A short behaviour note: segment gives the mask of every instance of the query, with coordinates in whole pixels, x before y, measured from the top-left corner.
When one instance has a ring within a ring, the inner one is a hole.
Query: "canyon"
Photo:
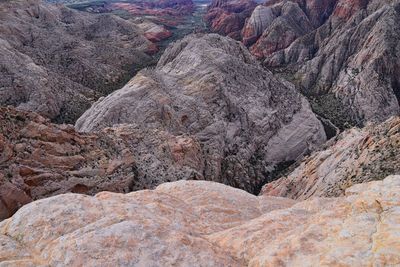
[[[399,64],[400,0],[213,0],[209,2],[185,0],[89,0],[2,0],[0,4],[0,266],[400,266],[400,212],[400,99]]]

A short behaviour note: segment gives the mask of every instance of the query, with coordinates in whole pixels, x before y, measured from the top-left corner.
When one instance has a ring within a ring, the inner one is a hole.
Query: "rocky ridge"
[[[228,36],[234,39],[241,40],[241,31],[245,24],[246,18],[250,16],[251,13],[257,5],[255,1],[251,0],[213,0],[209,6],[205,18],[209,25],[212,30],[217,33]]]
[[[362,129],[354,128],[346,131],[336,138],[328,142],[325,149],[314,153],[302,161],[300,165],[288,175],[264,186],[262,194],[267,195],[285,197],[289,197],[295,199],[307,199],[315,196],[322,197],[334,197],[343,195],[348,188],[355,184],[364,183],[374,180],[380,180],[385,178],[389,174],[396,174],[400,173],[399,159],[400,149],[400,117],[394,117],[383,123],[378,125],[371,125]]]
[[[57,265],[84,266],[134,265],[143,266],[289,266],[321,265],[338,266],[395,266],[400,264],[400,246],[398,235],[400,216],[398,210],[400,203],[400,176],[390,176],[383,180],[354,186],[346,190],[346,196],[337,198],[315,198],[297,203],[289,199],[250,195],[246,192],[217,183],[202,181],[183,181],[163,184],[153,191],[145,190],[124,195],[106,192],[98,194],[94,197],[74,194],[61,195],[34,202],[23,207],[11,218],[0,223],[0,261],[6,265],[35,266],[53,266]]]
[[[36,0],[22,1],[21,0],[0,2],[0,105],[12,105],[24,110],[29,110],[37,112],[57,122],[73,122],[97,99],[124,84],[134,69],[142,66],[152,60],[145,52],[153,52],[153,44],[147,40],[140,29],[133,23],[111,15],[96,15],[75,11],[66,7],[46,4]]]
[[[126,86],[94,104],[76,123],[77,130],[87,132],[99,130],[123,123],[134,125],[141,130],[164,131],[174,136],[186,135],[189,140],[197,140],[200,148],[196,159],[199,163],[196,170],[189,173],[179,175],[180,179],[201,179],[217,181],[254,192],[258,187],[280,163],[295,160],[324,142],[326,138],[322,125],[311,111],[308,102],[294,88],[290,83],[275,77],[270,72],[263,70],[250,54],[240,43],[228,38],[213,34],[207,35],[198,34],[188,36],[167,48],[155,69],[149,69],[139,72]],[[154,151],[150,166],[159,166],[147,174],[147,179],[152,180],[159,176],[165,176],[165,167],[159,163],[160,151]],[[173,174],[169,179],[176,179],[177,175]]]
[[[400,114],[399,100],[400,94],[398,76],[398,48],[400,17],[399,9],[400,2],[396,0],[379,1],[375,0],[326,0],[322,1],[308,0],[301,1],[297,0],[285,1],[269,1],[256,7],[252,14],[248,16],[241,35],[243,43],[248,46],[253,55],[263,61],[265,67],[280,73],[286,78],[294,82],[301,91],[311,99],[314,111],[333,122],[342,129],[352,125],[363,125],[369,121],[382,122],[391,116]]]

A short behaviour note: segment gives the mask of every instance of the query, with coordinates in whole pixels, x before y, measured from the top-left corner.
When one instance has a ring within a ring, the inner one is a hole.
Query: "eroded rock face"
[[[400,217],[398,210],[400,203],[400,176],[391,176],[384,180],[355,186],[348,189],[344,198],[318,198],[296,203],[289,199],[269,197],[257,197],[225,185],[202,181],[183,181],[165,184],[152,191],[140,191],[124,195],[104,192],[93,197],[84,195],[66,194],[34,202],[23,207],[12,218],[0,223],[0,259],[10,265],[39,266],[67,265],[72,266],[136,265],[141,266],[273,266],[282,265],[289,266],[322,265],[339,266],[400,265],[400,246],[398,236]]]
[[[56,125],[51,123],[46,119],[34,113],[18,111],[13,108],[0,108],[0,219],[7,218],[22,206],[34,200],[69,192],[93,195],[99,191],[128,192],[155,187],[162,183],[184,179],[200,179],[204,170],[204,161],[202,157],[201,145],[197,138],[183,134],[172,134],[161,130],[140,128],[134,125],[121,125],[91,134],[77,133],[71,125]]]
[[[143,70],[131,80],[126,86],[93,105],[76,123],[76,128],[80,131],[91,132],[122,123],[133,124],[140,129],[149,129],[153,131],[164,131],[172,135],[186,134],[200,143],[197,171],[190,175],[199,179],[212,180],[253,191],[266,179],[277,164],[295,159],[324,142],[326,138],[321,124],[312,112],[307,101],[295,90],[292,84],[274,77],[270,72],[263,70],[244,47],[231,39],[213,34],[208,35],[191,35],[169,47],[161,58],[155,70]],[[184,179],[190,178],[186,175],[179,175]],[[155,175],[150,174],[149,180]]]
[[[319,97],[331,95],[335,100],[319,104],[320,114],[329,117],[334,121],[339,120],[328,107],[335,104],[337,109],[347,110],[342,116],[346,117],[349,123],[361,125],[368,121],[383,122],[391,116],[400,114],[399,99],[398,62],[400,17],[398,1],[339,1],[333,13],[322,26],[297,39],[288,48],[268,54],[264,53],[266,66],[290,69],[290,73],[294,73],[292,78],[306,94]]]
[[[33,200],[69,192],[88,194],[94,194],[101,191],[128,192],[135,188],[147,188],[137,182],[137,168],[134,156],[127,143],[120,139],[115,135],[105,133],[91,134],[77,134],[72,126],[51,124],[48,120],[36,114],[18,111],[12,108],[0,108],[0,219],[7,218],[23,205]]]
[[[289,1],[273,0],[257,7],[246,21],[242,31],[243,42],[257,58],[263,60],[264,66],[280,72],[292,81],[312,100],[313,108],[319,115],[331,120],[334,124],[343,129],[351,125],[363,126],[367,121],[382,122],[391,116],[400,114],[400,90],[398,53],[399,49],[400,5],[399,1],[355,0],[326,0],[322,1],[308,0],[293,0]]]
[[[207,12],[205,16],[205,20],[209,23],[211,30],[222,35],[226,35],[234,39],[240,40],[242,39],[241,32],[245,24],[246,19],[250,16],[257,4],[252,0],[213,0],[209,6]]]
[[[96,15],[75,11],[62,6],[49,5],[36,0],[18,1],[1,1],[0,9],[0,105],[12,105],[24,110],[31,110],[39,113],[58,122],[74,122],[98,97],[120,87],[121,83],[125,83],[132,70],[152,60],[144,53],[154,48],[152,44],[142,35],[142,31],[131,22],[109,15]]]
[[[400,117],[395,117],[382,124],[369,126],[363,129],[358,129],[354,128],[343,133],[335,140],[330,141],[326,149],[313,154],[302,162],[300,166],[287,176],[264,186],[261,194],[302,199],[307,199],[314,196],[327,197],[343,195],[348,188],[355,184],[384,179],[390,173],[400,174],[399,156],[400,154]]]

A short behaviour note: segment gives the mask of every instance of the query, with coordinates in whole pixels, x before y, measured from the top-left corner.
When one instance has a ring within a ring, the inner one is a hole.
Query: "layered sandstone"
[[[400,174],[399,156],[400,154],[400,117],[394,117],[379,125],[371,125],[365,128],[361,129],[354,128],[343,133],[327,145],[326,149],[314,153],[303,161],[296,169],[287,176],[264,186],[261,194],[301,199],[307,199],[314,196],[324,197],[339,196],[343,195],[348,188],[355,184],[384,179],[389,174]]]
[[[352,125],[365,125],[368,121],[383,122],[391,116],[400,114],[400,92],[398,52],[400,16],[399,15],[399,0],[326,0],[322,1],[308,0],[292,0],[288,1],[274,0],[259,6],[247,18],[241,34],[243,43],[248,46],[253,55],[263,61],[265,67],[278,71],[293,82],[312,100],[313,108],[318,114],[330,120],[342,129]]]
[[[391,116],[400,114],[399,101],[400,97],[398,68],[399,62],[397,54],[399,50],[398,46],[400,21],[399,1],[347,1],[343,0],[338,2],[330,17],[319,27],[303,36],[296,39],[287,48],[277,51],[265,50],[266,46],[252,47],[252,51],[261,57],[265,57],[264,64],[269,67],[283,69],[300,88],[306,94],[317,98],[316,104],[320,114],[330,119],[342,127],[341,119],[351,124],[363,125],[368,121],[382,122]],[[340,115],[335,114],[337,110],[345,110]],[[261,37],[258,42],[263,42]]]
[[[400,176],[390,176],[384,180],[355,186],[347,189],[346,196],[338,198],[316,198],[296,203],[292,200],[272,197],[256,197],[245,192],[216,183],[200,181],[183,181],[165,184],[152,191],[140,191],[124,195],[104,192],[93,197],[73,194],[66,194],[34,202],[23,207],[11,218],[0,223],[0,260],[6,265],[35,266],[54,266],[58,265],[79,266],[263,266],[319,266],[323,265],[336,266],[395,266],[400,264],[400,246],[398,235],[400,216],[398,210],[400,203]]]
[[[322,125],[312,112],[306,99],[301,96],[290,83],[276,77],[261,67],[241,44],[228,38],[213,34],[207,35],[189,35],[167,48],[155,69],[148,69],[140,72],[124,87],[93,105],[76,123],[76,128],[80,131],[91,132],[123,123],[137,126],[140,130],[165,131],[173,136],[186,135],[200,143],[197,159],[200,163],[194,172],[183,173],[179,174],[180,179],[194,178],[216,181],[242,188],[253,192],[264,182],[279,163],[294,160],[323,143],[326,138]],[[155,157],[149,158],[150,166],[160,166],[158,160],[164,156],[158,151],[153,151]],[[153,180],[161,173],[165,173],[161,168],[154,173],[149,173],[147,179]],[[173,180],[177,175],[169,175]]]
[[[92,195],[100,191],[127,192],[155,187],[161,183],[183,179],[200,179],[204,166],[200,144],[197,138],[182,134],[172,134],[162,130],[141,128],[136,125],[121,125],[91,134],[77,133],[71,125],[56,125],[35,113],[18,111],[13,108],[0,108],[0,220],[12,215],[17,209],[31,201],[68,192],[72,192]]]
[[[252,0],[213,0],[209,6],[206,14],[205,19],[208,23],[212,31],[220,34],[229,36],[235,39],[239,40],[242,38],[241,33],[243,27],[244,27],[246,19],[248,18],[256,6],[256,2]]]

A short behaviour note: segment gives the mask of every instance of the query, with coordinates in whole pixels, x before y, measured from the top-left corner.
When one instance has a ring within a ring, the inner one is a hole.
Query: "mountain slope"
[[[92,131],[123,123],[132,124],[141,129],[153,129],[157,131],[165,131],[177,136],[186,134],[200,142],[201,151],[198,157],[202,163],[192,177],[179,175],[184,179],[193,178],[217,181],[248,190],[252,193],[280,163],[294,160],[323,143],[326,139],[322,125],[311,111],[308,103],[294,88],[292,84],[274,77],[270,72],[263,70],[240,43],[218,35],[210,35],[191,35],[169,47],[162,56],[156,68],[141,71],[123,88],[115,92],[93,105],[76,123],[76,128],[80,131]],[[158,170],[146,173],[148,179],[166,174],[161,165]],[[160,165],[158,161],[154,161],[153,166]],[[159,152],[155,151],[156,158]]]
[[[62,6],[49,5],[36,0],[20,1],[21,0],[0,2],[0,105],[12,105],[21,109],[35,111],[58,122],[73,122],[99,97],[119,87],[131,74],[133,69],[150,62],[151,58],[145,54],[152,46],[134,24],[114,16],[106,15],[95,15],[82,12],[78,12]]]
[[[273,0],[258,6],[247,19],[241,34],[243,43],[249,47],[250,51],[262,61],[265,67],[280,73],[295,84],[312,102],[313,110],[321,116],[329,119],[343,130],[350,125],[364,125],[367,121],[382,122],[391,116],[400,114],[399,58],[400,4],[399,0],[326,0],[322,1],[308,0]]]

